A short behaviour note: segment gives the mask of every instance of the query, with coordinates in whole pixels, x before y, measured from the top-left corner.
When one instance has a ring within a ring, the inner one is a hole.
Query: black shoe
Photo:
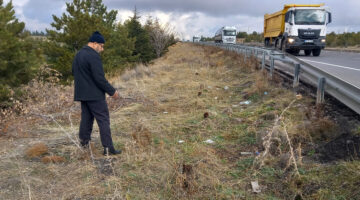
[[[120,154],[123,152],[120,150],[115,150],[115,148],[111,148],[105,147],[104,150],[103,154],[106,155],[115,155]]]

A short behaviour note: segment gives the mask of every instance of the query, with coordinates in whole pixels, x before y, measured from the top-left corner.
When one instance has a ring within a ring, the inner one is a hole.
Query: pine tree
[[[124,68],[128,62],[129,63],[135,62],[139,59],[139,55],[133,55],[133,53],[135,49],[135,44],[136,38],[129,38],[127,28],[126,30],[125,26],[120,23],[118,23],[115,28],[115,29],[111,35],[111,42],[107,47],[106,51],[104,51],[103,56],[105,58],[104,65],[105,71],[108,72],[113,69],[115,69]]]
[[[66,3],[67,13],[63,13],[61,17],[53,16],[54,22],[50,25],[56,29],[54,30],[47,30],[50,42],[46,46],[46,52],[48,56],[48,61],[54,69],[58,70],[63,75],[63,79],[66,80],[70,79],[71,75],[71,69],[72,61],[77,51],[87,44],[89,38],[94,31],[100,31],[106,40],[105,46],[105,50],[111,42],[109,39],[114,29],[117,11],[112,10],[107,13],[107,7],[103,6],[102,0],[73,0],[73,3]]]
[[[155,52],[150,43],[150,38],[149,34],[141,25],[139,21],[140,16],[138,14],[136,8],[135,8],[133,17],[132,17],[124,23],[129,33],[129,37],[132,38],[136,38],[134,55],[138,55],[141,62],[147,63],[151,60],[155,58]]]
[[[1,75],[0,84],[0,102],[6,101],[9,96],[10,89],[18,86],[21,84],[27,83],[33,76],[41,59],[40,55],[34,47],[33,42],[28,38],[30,32],[24,31],[25,24],[19,21],[15,16],[15,12],[11,1],[4,6],[3,5],[3,0],[0,0],[0,77]]]

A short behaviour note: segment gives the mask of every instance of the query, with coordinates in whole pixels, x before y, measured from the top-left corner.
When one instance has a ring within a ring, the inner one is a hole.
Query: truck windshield
[[[295,24],[302,25],[302,24],[317,25],[321,25],[325,23],[325,19],[326,13],[324,10],[319,10],[311,9],[307,10],[303,9],[297,9],[294,14]]]
[[[236,31],[232,30],[224,30],[224,36],[235,36],[236,35]]]

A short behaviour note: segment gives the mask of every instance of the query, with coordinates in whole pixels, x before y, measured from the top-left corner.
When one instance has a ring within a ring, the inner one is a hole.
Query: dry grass
[[[338,197],[339,193],[329,194],[332,186],[328,185],[321,191],[317,189],[309,190],[310,184],[317,184],[326,178],[313,175],[320,165],[313,162],[303,162],[304,152],[309,153],[309,145],[318,132],[327,132],[326,128],[330,125],[324,117],[320,117],[312,107],[313,100],[306,97],[297,99],[294,93],[279,87],[278,83],[267,80],[267,74],[259,71],[259,66],[254,57],[246,59],[241,55],[213,48],[180,43],[170,48],[168,53],[149,66],[139,65],[135,69],[126,71],[121,76],[111,75],[111,82],[119,91],[122,97],[119,101],[108,99],[111,116],[111,127],[115,147],[124,150],[120,156],[103,156],[97,125],[94,126],[93,137],[90,150],[84,152],[75,145],[80,112],[78,104],[72,102],[72,88],[51,85],[49,89],[54,95],[47,99],[48,93],[36,95],[40,91],[34,91],[33,96],[23,103],[23,108],[28,111],[21,115],[13,115],[13,120],[6,120],[7,126],[1,129],[9,137],[0,137],[0,177],[2,177],[0,196],[6,199],[94,199],[292,199],[297,193],[305,198]],[[41,139],[48,147],[50,155],[37,160],[24,159],[21,150]],[[270,141],[271,153],[262,160],[264,164],[259,168],[253,167],[257,157],[255,152],[263,153],[267,150],[263,144],[265,138],[272,130]],[[261,194],[252,194],[250,182],[254,180],[258,180],[262,190]],[[27,124],[23,127],[30,137],[16,137],[16,125]],[[35,89],[42,91],[48,85],[38,84]],[[312,125],[312,121],[316,122],[313,129],[308,128]],[[293,176],[295,171],[299,176]]]
[[[41,160],[42,162],[46,164],[49,163],[62,163],[66,161],[64,157],[58,156],[44,156]]]
[[[28,156],[30,158],[38,157],[48,153],[48,147],[43,143],[39,143],[37,144],[36,144],[30,147],[26,152],[26,156]]]

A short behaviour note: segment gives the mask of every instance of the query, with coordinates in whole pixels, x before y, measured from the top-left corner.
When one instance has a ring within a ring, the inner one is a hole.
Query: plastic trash
[[[240,101],[240,105],[247,105],[251,104],[251,101],[249,100],[241,102]]]
[[[205,141],[205,143],[212,144],[214,143],[214,141],[210,139],[209,139]]]
[[[185,142],[184,140],[179,140],[178,143],[181,144]]]
[[[260,187],[258,183],[258,181],[251,181],[251,183],[252,189],[254,193],[260,193],[261,191]]]
[[[228,90],[229,88],[230,87],[226,86],[225,85],[224,90]]]

